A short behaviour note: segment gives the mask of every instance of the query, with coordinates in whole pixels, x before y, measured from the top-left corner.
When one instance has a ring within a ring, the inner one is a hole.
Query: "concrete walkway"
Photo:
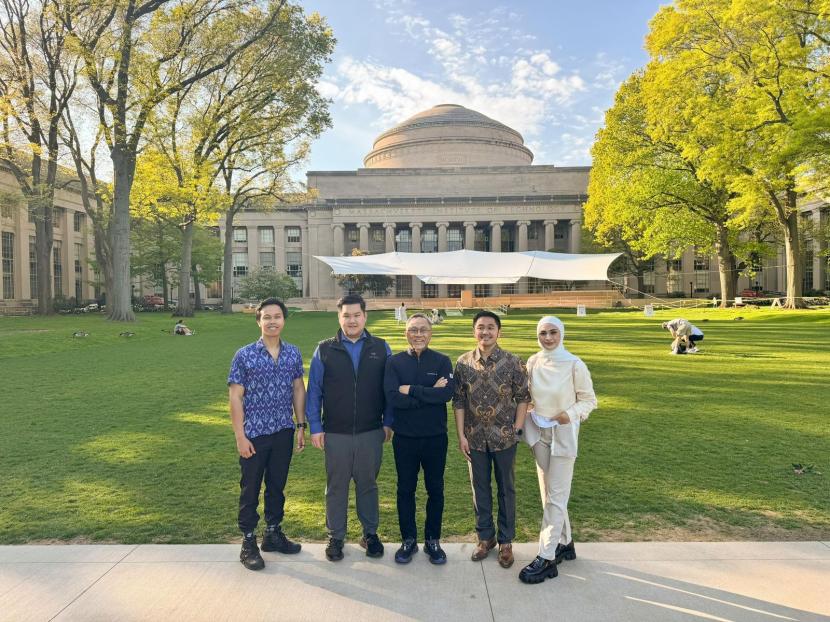
[[[397,566],[392,559],[397,543],[388,544],[384,559],[368,559],[358,547],[348,544],[343,562],[326,562],[321,544],[307,544],[297,557],[265,553],[266,568],[259,572],[246,571],[238,561],[238,545],[94,545],[0,546],[0,620],[19,622],[26,620],[212,621],[309,620],[374,622],[383,620],[546,621],[658,621],[725,620],[731,621],[830,620],[830,542],[741,543],[609,543],[577,544],[578,560],[561,564],[559,577],[532,587],[519,583],[518,570],[535,556],[535,544],[515,545],[517,563],[509,570],[500,569],[493,554],[481,564],[469,561],[473,544],[446,544],[449,561],[444,567],[432,567],[421,552],[409,566]]]

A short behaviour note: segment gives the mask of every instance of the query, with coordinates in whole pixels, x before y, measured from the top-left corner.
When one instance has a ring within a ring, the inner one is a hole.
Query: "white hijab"
[[[571,353],[564,347],[565,329],[563,323],[556,316],[545,316],[538,321],[537,326],[537,341],[540,347],[539,356],[555,361],[575,361],[580,359]],[[556,326],[560,334],[560,344],[553,350],[546,349],[538,338],[538,334],[544,324],[550,324]]]

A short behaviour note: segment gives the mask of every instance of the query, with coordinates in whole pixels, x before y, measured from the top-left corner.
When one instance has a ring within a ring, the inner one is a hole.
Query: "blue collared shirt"
[[[281,430],[294,427],[293,418],[293,384],[295,379],[303,377],[303,363],[299,348],[283,341],[276,362],[268,351],[261,337],[257,342],[245,346],[236,352],[232,362],[227,384],[238,384],[244,387],[243,409],[244,413],[243,427],[246,437],[251,438],[275,433]]]
[[[310,433],[315,434],[323,431],[321,415],[323,396],[323,382],[325,369],[319,356],[319,346],[315,350],[311,359],[307,391],[306,408],[306,418],[308,422]],[[354,342],[344,336],[340,341],[352,360],[355,372],[357,372],[362,351],[367,335],[364,329],[360,337]],[[391,427],[393,419],[393,407],[391,403],[387,403],[384,408],[383,423],[384,427]],[[393,355],[387,342],[386,347],[387,356]]]

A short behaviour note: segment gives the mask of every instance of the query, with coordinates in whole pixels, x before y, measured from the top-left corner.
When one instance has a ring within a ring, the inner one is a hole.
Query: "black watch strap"
[[[299,422],[295,424],[295,427],[298,428],[305,429],[307,426],[307,422]]]

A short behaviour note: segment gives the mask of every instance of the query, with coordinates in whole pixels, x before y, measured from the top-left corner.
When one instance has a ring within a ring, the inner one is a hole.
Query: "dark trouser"
[[[397,486],[397,507],[400,530],[402,539],[417,539],[416,515],[416,493],[419,469],[423,469],[425,487],[427,492],[426,515],[424,534],[425,540],[440,539],[442,518],[444,505],[444,474],[446,463],[448,444],[447,434],[427,437],[408,437],[395,434],[393,438],[393,448],[398,479]]]
[[[326,496],[326,524],[330,537],[342,540],[346,537],[348,509],[349,489],[351,480],[355,481],[356,510],[365,535],[376,534],[379,522],[379,505],[377,479],[380,470],[385,436],[384,429],[379,429],[353,435],[349,434],[326,433],[324,446],[327,477]]]
[[[241,471],[238,524],[241,531],[247,534],[255,529],[259,520],[257,509],[263,476],[265,482],[264,505],[266,525],[280,525],[284,515],[284,491],[293,449],[294,429],[288,428],[273,434],[261,436],[250,439],[256,452],[252,457],[239,459]]]
[[[492,509],[491,471],[495,472],[498,496],[498,543],[511,543],[515,536],[515,474],[514,469],[516,453],[516,445],[501,451],[479,451],[470,449],[471,462],[468,464],[473,493],[474,508],[476,515],[476,530],[480,540],[489,540],[496,537]]]

